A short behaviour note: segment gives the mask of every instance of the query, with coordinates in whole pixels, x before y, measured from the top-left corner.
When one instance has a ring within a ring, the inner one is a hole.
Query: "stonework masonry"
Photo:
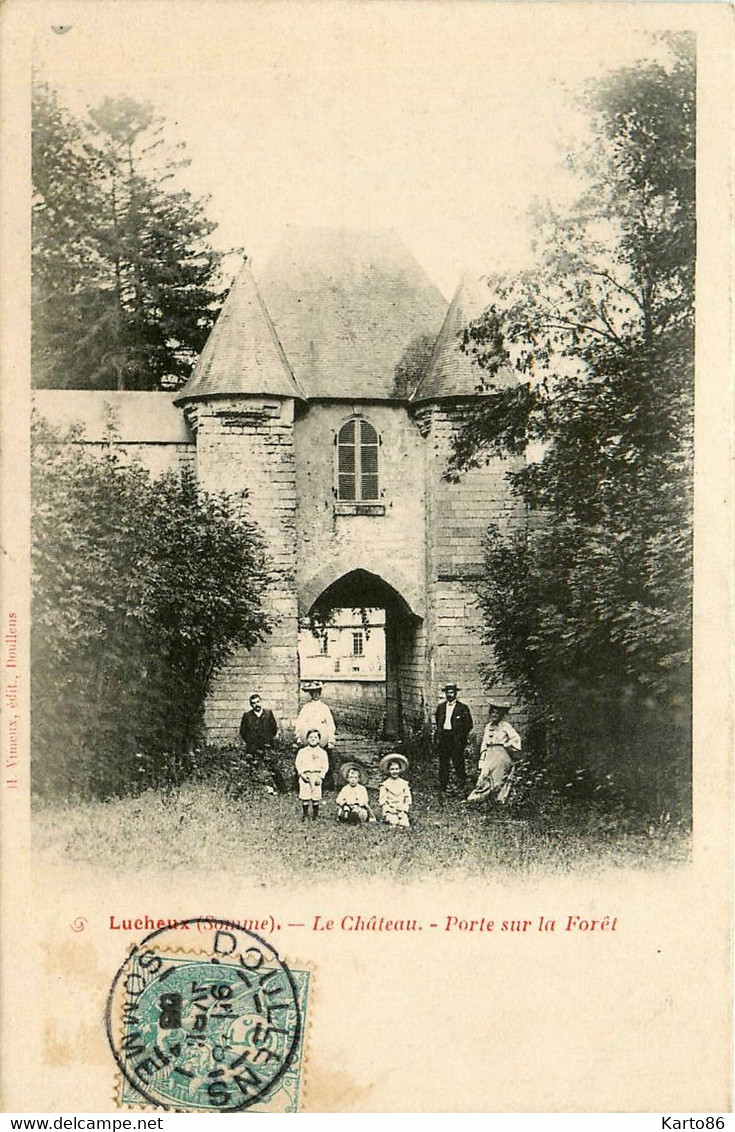
[[[327,402],[310,405],[297,419],[297,525],[299,545],[298,575],[301,612],[306,615],[314,598],[328,585],[355,568],[366,569],[397,589],[416,615],[424,615],[424,562],[425,548],[424,487],[421,438],[404,404]],[[343,514],[336,501],[335,440],[342,423],[355,416],[368,420],[378,432],[380,498],[376,514]]]
[[[267,606],[275,625],[265,641],[251,650],[239,649],[216,678],[206,713],[207,738],[214,743],[232,743],[249,696],[256,688],[287,728],[299,709],[298,625],[326,588],[356,569],[371,573],[403,602],[406,610],[387,627],[387,665],[393,674],[388,688],[389,714],[403,726],[415,726],[432,715],[446,680],[456,681],[475,718],[477,735],[486,710],[480,668],[493,658],[484,642],[476,589],[483,570],[482,539],[491,522],[508,531],[526,526],[527,514],[511,493],[505,473],[523,462],[496,459],[450,483],[445,476],[454,437],[472,408],[469,403],[440,402],[413,408],[403,403],[344,401],[302,405],[286,397],[215,397],[190,403],[181,414],[167,394],[94,394],[75,397],[74,411],[85,426],[85,443],[101,454],[112,442],[123,459],[139,460],[154,474],[186,468],[195,472],[203,489],[242,497],[242,514],[255,521],[263,533],[271,565]],[[370,514],[351,513],[336,501],[335,438],[342,424],[355,415],[371,422],[379,436],[380,501]],[[66,420],[56,390],[36,393],[37,409],[53,421]],[[125,410],[113,441],[102,427],[109,407]],[[151,440],[141,437],[141,418]],[[513,698],[513,688],[498,689]],[[137,404],[124,404],[129,395]]]
[[[483,575],[483,538],[490,524],[496,524],[505,532],[526,526],[525,509],[512,494],[505,473],[522,465],[522,460],[492,459],[487,465],[463,474],[458,483],[448,481],[445,474],[455,436],[473,409],[470,402],[456,404],[443,402],[423,408],[418,415],[421,430],[426,436],[426,523],[427,541],[426,564],[427,600],[427,691],[431,703],[438,703],[444,683],[451,679],[461,687],[460,696],[471,708],[478,733],[487,708],[480,668],[492,662],[492,651],[482,640],[482,617],[476,592]],[[512,698],[514,689],[506,687],[496,689]]]
[[[324,230],[290,235],[266,275],[273,309],[268,310],[247,262],[232,289],[189,382],[174,394],[48,390],[35,393],[36,408],[55,425],[84,424],[82,442],[101,452],[113,445],[124,459],[139,460],[153,473],[192,471],[203,489],[230,493],[262,531],[271,567],[266,605],[273,622],[271,634],[252,650],[239,650],[217,676],[206,710],[207,739],[218,744],[233,742],[250,693],[257,690],[287,728],[293,723],[299,707],[298,627],[320,604],[363,603],[385,609],[385,719],[389,730],[400,731],[431,719],[446,681],[460,684],[460,697],[471,707],[479,736],[487,709],[482,669],[493,660],[484,638],[477,592],[483,573],[483,537],[491,523],[505,533],[524,528],[530,519],[511,492],[506,473],[523,462],[496,458],[450,483],[445,474],[457,432],[475,409],[482,376],[462,344],[466,328],[490,300],[486,290],[463,280],[449,305],[393,233],[355,235]],[[337,467],[339,429],[350,420],[367,421],[377,433],[378,497],[361,497],[357,481],[339,497]],[[435,344],[412,388],[397,387],[398,364],[428,330]],[[514,388],[518,375],[503,367],[492,376],[497,388]],[[511,687],[498,689],[518,706]]]
[[[250,694],[256,689],[282,720],[291,722],[298,712],[298,617],[296,587],[297,539],[296,530],[296,479],[294,445],[294,401],[286,398],[219,398],[197,403],[187,411],[197,442],[199,484],[207,491],[227,491],[231,497],[241,495],[243,515],[256,522],[264,536],[270,562],[268,609],[275,623],[265,642],[249,650],[239,649],[216,678],[204,719],[211,741],[231,741]]]

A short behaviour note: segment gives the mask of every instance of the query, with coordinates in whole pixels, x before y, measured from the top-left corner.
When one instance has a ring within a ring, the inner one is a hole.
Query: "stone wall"
[[[217,677],[207,706],[206,723],[209,741],[228,742],[236,738],[242,712],[247,708],[249,696],[256,690],[285,727],[291,726],[298,712],[298,626],[295,581],[297,554],[295,465],[293,420],[294,402],[288,399],[250,397],[246,399],[220,398],[189,404],[186,413],[196,434],[199,483],[208,491],[225,491],[242,499],[242,513],[257,523],[265,538],[271,566],[266,608],[276,621],[273,630],[263,643],[250,650],[239,650]]]
[[[397,591],[415,614],[423,615],[425,559],[423,441],[403,406],[385,403],[324,402],[300,408],[296,424],[296,485],[298,501],[297,528],[300,548],[298,570],[301,611],[305,616],[311,603],[327,585],[354,569],[364,569],[381,577]],[[343,422],[359,413],[373,425],[380,436],[379,459],[380,502],[374,514],[351,514],[335,505],[335,437]]]
[[[141,463],[151,474],[158,475],[187,468],[196,473],[196,451],[194,437],[179,409],[172,402],[173,394],[156,392],[57,390],[36,390],[33,394],[33,406],[36,412],[51,425],[65,432],[73,427],[79,429],[78,441],[93,452],[101,453],[112,448],[122,460]]]
[[[424,669],[425,556],[424,441],[404,406],[390,403],[316,402],[301,410],[295,426],[297,446],[297,526],[300,550],[299,569],[300,613],[304,616],[315,599],[330,584],[357,568],[378,576],[398,594],[408,608],[386,594],[386,638],[387,662],[386,712],[390,731],[421,713]],[[340,505],[336,497],[336,437],[342,425],[353,416],[362,416],[373,425],[379,435],[379,502],[368,509]]]
[[[127,459],[138,459],[154,473],[190,466],[205,489],[241,495],[243,512],[263,530],[272,564],[267,607],[278,622],[264,644],[237,653],[216,680],[207,711],[208,738],[214,742],[233,742],[250,694],[256,689],[286,727],[296,718],[299,703],[298,620],[329,585],[357,568],[376,575],[385,583],[392,672],[385,694],[387,715],[409,725],[432,715],[447,679],[461,684],[460,697],[470,705],[479,731],[486,713],[486,695],[478,666],[493,659],[482,641],[482,621],[475,590],[482,575],[482,540],[489,523],[496,522],[506,530],[526,526],[526,512],[510,492],[504,473],[523,462],[496,459],[450,484],[443,479],[454,433],[472,406],[460,402],[425,405],[410,415],[404,406],[390,403],[323,402],[296,406],[291,399],[252,397],[190,402],[184,413],[172,403],[172,394],[45,390],[34,393],[34,405],[49,422],[63,428],[78,422],[84,427],[82,442],[100,451],[112,444]],[[378,430],[381,499],[368,515],[335,504],[335,437],[345,419],[361,413]],[[513,699],[512,688],[497,689]]]
[[[386,689],[385,682],[380,680],[343,680],[325,679],[322,698],[332,711],[336,722],[338,743],[340,736],[340,730],[348,730],[362,726],[368,731],[376,734],[380,732],[384,723],[386,704]],[[302,704],[308,701],[309,697],[302,694],[301,699]]]
[[[404,619],[398,623],[394,637],[391,658],[395,679],[389,689],[394,701],[390,706],[388,717],[389,730],[395,727],[398,732],[420,728],[426,716],[426,696],[425,692],[427,641],[425,620],[410,622]]]
[[[471,407],[465,403],[440,403],[420,409],[416,421],[426,435],[427,616],[427,700],[432,712],[442,698],[441,687],[450,680],[461,686],[460,697],[471,708],[478,737],[487,712],[487,697],[479,667],[493,660],[490,648],[482,642],[482,616],[477,597],[477,589],[483,575],[482,539],[491,522],[507,530],[525,526],[525,507],[512,495],[505,475],[508,470],[522,466],[523,460],[491,459],[488,465],[464,474],[458,483],[447,482],[443,477],[452,448],[452,439]],[[513,688],[507,686],[496,689],[513,700]]]

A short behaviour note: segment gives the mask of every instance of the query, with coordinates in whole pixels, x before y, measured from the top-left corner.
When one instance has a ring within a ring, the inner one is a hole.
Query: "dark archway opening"
[[[326,700],[331,690],[333,700],[348,703],[352,694],[356,705],[359,700],[380,719],[385,736],[400,736],[423,715],[423,658],[424,636],[422,619],[415,615],[401,594],[377,575],[358,568],[346,574],[328,586],[312,604],[305,623],[311,632],[324,641],[323,670]],[[348,656],[350,647],[357,648],[361,632],[366,635],[368,662],[364,672],[357,675],[360,665],[342,662]],[[335,655],[330,658],[328,653],[331,646]],[[379,663],[382,650],[382,671]]]

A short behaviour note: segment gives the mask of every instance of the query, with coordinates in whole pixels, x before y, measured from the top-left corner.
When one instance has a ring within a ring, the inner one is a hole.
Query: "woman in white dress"
[[[308,692],[310,699],[301,709],[296,720],[295,727],[296,737],[301,747],[305,744],[308,731],[312,729],[318,729],[321,737],[321,745],[328,751],[334,746],[336,734],[335,722],[329,707],[321,700],[322,682],[317,680],[304,682],[302,686],[303,690]]]

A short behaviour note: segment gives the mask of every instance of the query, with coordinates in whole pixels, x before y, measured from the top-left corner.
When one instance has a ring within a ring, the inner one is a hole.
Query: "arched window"
[[[342,501],[379,501],[378,462],[379,439],[375,428],[362,418],[352,418],[341,427],[337,439],[338,454],[337,485],[337,498]]]

